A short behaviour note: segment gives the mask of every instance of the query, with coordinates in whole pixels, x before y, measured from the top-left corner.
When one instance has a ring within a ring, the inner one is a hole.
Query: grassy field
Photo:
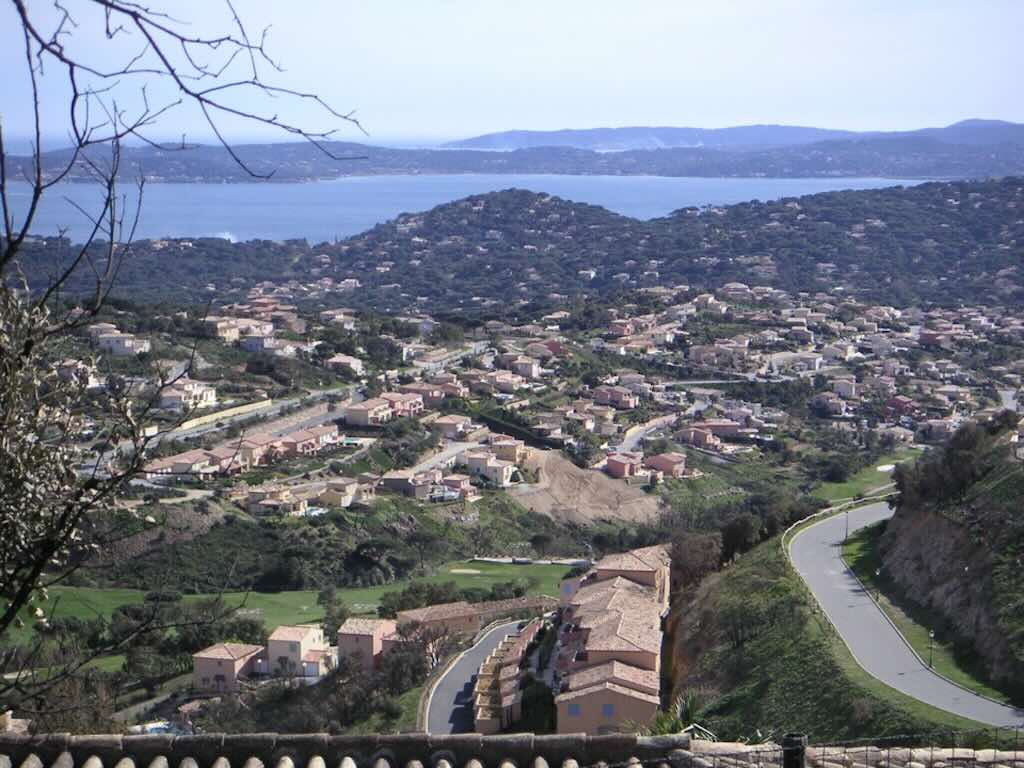
[[[876,467],[903,462],[918,454],[914,451],[907,448],[893,453],[883,456],[842,483],[823,483],[812,492],[814,496],[833,503],[841,500],[850,499],[863,494],[892,482],[892,473],[880,471]]]
[[[461,588],[477,587],[487,589],[498,583],[516,579],[530,580],[530,594],[558,595],[559,582],[568,570],[566,566],[533,564],[521,565],[475,561],[455,561],[442,567],[435,573],[420,580],[430,582],[454,581]],[[308,590],[273,593],[226,593],[222,596],[228,604],[240,607],[243,614],[261,618],[270,630],[282,624],[316,621],[324,615],[317,603],[317,591]],[[102,617],[108,619],[117,607],[125,604],[142,602],[146,593],[141,590],[64,587],[52,587],[49,609],[54,617],[75,616],[82,618]],[[339,595],[353,613],[374,613],[384,593],[402,590],[410,581],[401,581],[381,586],[337,590]],[[28,641],[31,637],[31,629],[15,631],[14,640]],[[213,595],[188,595],[183,598],[187,601],[207,599]]]
[[[932,643],[929,638],[929,628],[941,627],[943,621],[928,610],[912,603],[895,582],[887,578],[877,551],[878,541],[884,529],[881,524],[863,529],[852,536],[843,546],[843,558],[866,587],[877,595],[882,608],[921,658],[928,662],[930,658],[936,671],[953,681],[973,691],[1005,703],[1010,701],[1005,694],[989,686],[967,660],[957,659],[951,640],[940,631]],[[882,570],[880,577],[875,576],[876,570]]]

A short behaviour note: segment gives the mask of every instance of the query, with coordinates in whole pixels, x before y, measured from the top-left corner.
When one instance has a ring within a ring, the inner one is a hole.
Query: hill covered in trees
[[[626,134],[571,132],[556,136],[473,139],[462,149],[401,149],[345,142],[326,142],[324,151],[309,143],[251,144],[232,148],[253,173],[280,181],[300,181],[357,176],[397,174],[493,174],[644,175],[710,177],[799,177],[980,178],[1024,173],[1024,127],[1010,123],[968,121],[951,127],[894,133],[856,133],[784,126],[750,126],[705,133],[692,129],[622,129]],[[248,182],[256,179],[219,145],[127,146],[122,149],[121,174],[126,180],[143,176],[152,181],[195,182]],[[70,158],[67,150],[44,153],[43,167],[52,174],[59,172]],[[68,176],[69,180],[93,180],[93,171],[83,157]],[[16,177],[32,168],[31,157],[12,158],[8,162]],[[103,165],[108,160],[106,148],[96,147],[93,160]],[[473,148],[508,145],[509,152]],[[605,144],[619,151],[604,151]]]
[[[1024,496],[1024,463],[1016,454],[1017,444],[1013,442],[1019,417],[1007,410],[985,424],[966,423],[947,444],[913,465],[899,465],[895,476],[900,492],[896,513],[879,540],[883,567],[911,601],[936,618],[942,633],[953,637],[958,655],[975,662],[989,678],[1018,699],[1024,697],[1024,519],[1021,515],[1021,500]]]
[[[491,133],[448,143],[448,148],[510,150],[540,147],[560,147],[612,151],[681,147],[726,149],[745,151],[756,148],[794,146],[833,140],[926,137],[952,144],[979,144],[1024,143],[1024,125],[1004,121],[970,119],[944,127],[892,132],[872,131],[863,132],[788,125],[749,125],[712,129],[685,127],[643,127],[569,129],[546,131],[517,130]]]
[[[1024,180],[1016,178],[979,182],[934,182],[908,187],[836,192],[719,207],[681,209],[666,217],[645,222],[548,195],[514,189],[465,198],[421,213],[406,214],[344,241],[311,246],[304,241],[230,243],[219,239],[136,243],[120,271],[117,293],[138,298],[203,298],[241,292],[260,280],[289,284],[297,298],[323,296],[344,279],[359,280],[360,288],[341,295],[347,305],[397,311],[413,308],[448,314],[503,317],[563,305],[585,296],[607,298],[648,286],[685,284],[709,290],[731,281],[775,286],[791,292],[829,290],[836,286],[859,298],[901,305],[923,302],[946,305],[970,302],[1023,304]],[[35,242],[26,257],[26,273],[41,281],[72,256],[68,242]]]

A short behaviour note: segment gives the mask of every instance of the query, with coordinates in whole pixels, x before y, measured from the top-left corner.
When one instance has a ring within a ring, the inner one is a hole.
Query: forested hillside
[[[901,305],[920,301],[952,306],[960,302],[1024,304],[1024,180],[1017,178],[977,182],[934,182],[911,187],[824,193],[809,196],[702,209],[687,208],[660,219],[641,221],[556,197],[516,189],[466,198],[422,213],[407,214],[339,243],[310,246],[305,241],[232,243],[214,239],[136,244],[120,272],[118,292],[149,298],[202,296],[246,289],[256,281],[291,282],[297,296],[320,294],[344,279],[357,279],[362,287],[343,296],[350,305],[396,310],[411,308],[479,316],[502,314],[529,302],[540,310],[582,295],[607,296],[644,286],[685,284],[710,289],[731,281],[774,286],[790,291],[830,290],[837,285],[863,299]],[[71,256],[69,244],[51,241],[32,248],[26,272],[40,281]]]
[[[1018,416],[1006,411],[995,420],[983,425],[968,423],[940,450],[911,466],[899,465],[896,479],[901,492],[896,515],[887,526],[880,543],[883,567],[910,599],[939,618],[955,639],[961,656],[978,661],[988,677],[1019,697],[1024,691],[1024,520],[1021,514],[1021,501],[1024,496],[1024,463],[1015,455]]]
[[[783,126],[749,126],[710,132],[693,129],[625,129],[586,137],[587,131],[529,137],[514,134],[510,139],[481,137],[457,144],[461,149],[412,149],[383,147],[347,142],[325,142],[326,153],[308,142],[239,145],[232,148],[252,172],[279,182],[387,174],[514,173],[640,175],[708,177],[814,177],[875,176],[894,178],[980,178],[1024,173],[1024,127],[1010,123],[967,121],[946,128],[904,132],[854,134],[847,132]],[[257,178],[238,165],[223,147],[211,145],[123,147],[121,164],[123,178],[133,179],[141,175],[156,181],[250,182]],[[70,157],[66,151],[57,150],[44,154],[44,167],[57,174]],[[79,162],[67,177],[71,180],[90,180],[93,176],[87,163]],[[32,167],[30,157],[13,158],[11,164],[17,174]],[[107,148],[95,149],[98,158]]]

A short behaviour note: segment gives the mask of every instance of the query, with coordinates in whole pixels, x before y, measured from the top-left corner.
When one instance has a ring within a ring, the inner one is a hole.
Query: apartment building
[[[556,700],[558,732],[598,734],[612,732],[625,722],[642,723],[650,721],[658,711],[662,620],[669,606],[669,558],[666,546],[654,546],[608,556],[599,561],[586,575],[563,581],[561,590],[562,620],[556,653],[556,679],[559,686]]]

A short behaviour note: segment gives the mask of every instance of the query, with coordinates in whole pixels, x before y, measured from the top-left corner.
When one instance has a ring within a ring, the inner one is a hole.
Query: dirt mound
[[[535,484],[521,484],[512,489],[512,493],[519,502],[535,511],[559,520],[580,523],[588,523],[603,519],[615,519],[635,521],[649,520],[656,516],[659,508],[658,496],[646,494],[639,486],[629,486],[624,481],[612,479],[600,471],[580,469],[558,451],[541,451],[537,450],[526,465],[527,469],[538,470],[539,482]]]

